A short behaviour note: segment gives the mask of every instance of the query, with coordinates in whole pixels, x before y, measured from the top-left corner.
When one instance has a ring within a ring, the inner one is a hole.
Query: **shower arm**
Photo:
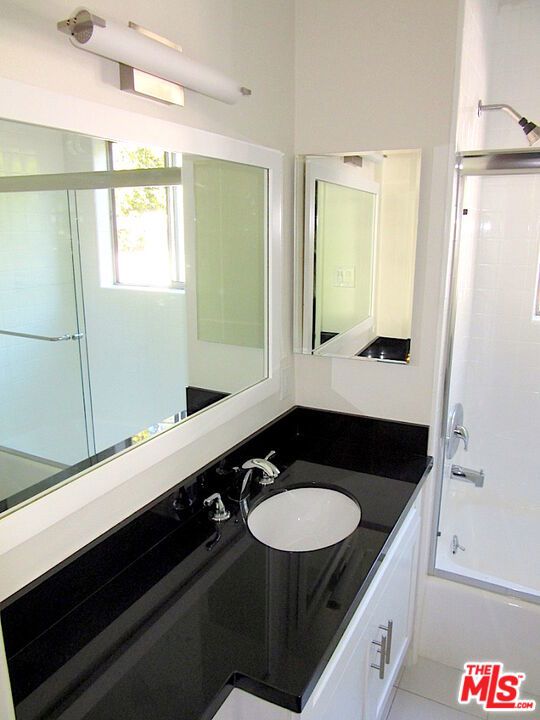
[[[508,113],[512,117],[519,123],[523,116],[517,112],[514,108],[507,104],[483,104],[480,100],[478,103],[478,116],[481,116],[482,112],[486,111],[497,110],[502,110]]]

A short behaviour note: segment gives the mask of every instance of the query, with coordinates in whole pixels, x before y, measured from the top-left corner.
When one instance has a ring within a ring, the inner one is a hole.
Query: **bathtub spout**
[[[474,484],[477,487],[483,487],[484,483],[485,475],[483,470],[477,471],[457,465],[452,465],[451,470],[451,476],[456,479]]]

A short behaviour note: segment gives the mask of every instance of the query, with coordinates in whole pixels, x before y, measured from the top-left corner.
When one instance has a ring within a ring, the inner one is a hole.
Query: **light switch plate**
[[[355,288],[355,266],[350,266],[348,267],[336,267],[334,270],[334,281],[333,283],[334,287]]]

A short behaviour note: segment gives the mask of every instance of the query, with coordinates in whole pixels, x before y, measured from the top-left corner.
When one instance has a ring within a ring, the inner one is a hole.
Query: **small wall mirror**
[[[321,156],[301,156],[297,158],[297,277],[303,287],[297,289],[302,308],[298,336],[302,353],[402,363],[409,363],[410,352],[421,156],[420,149],[360,152]]]

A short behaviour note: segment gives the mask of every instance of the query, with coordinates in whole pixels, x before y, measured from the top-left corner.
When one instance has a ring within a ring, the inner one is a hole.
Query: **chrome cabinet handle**
[[[385,660],[386,664],[389,664],[391,660],[392,635],[393,631],[393,620],[388,620],[387,626],[379,625],[379,628],[387,633],[386,639],[385,652]]]
[[[378,646],[378,652],[380,656],[380,660],[379,665],[371,663],[371,668],[375,669],[379,671],[379,679],[383,680],[385,676],[385,659],[386,655],[387,639],[385,635],[381,636],[381,641],[372,641],[372,644]]]

